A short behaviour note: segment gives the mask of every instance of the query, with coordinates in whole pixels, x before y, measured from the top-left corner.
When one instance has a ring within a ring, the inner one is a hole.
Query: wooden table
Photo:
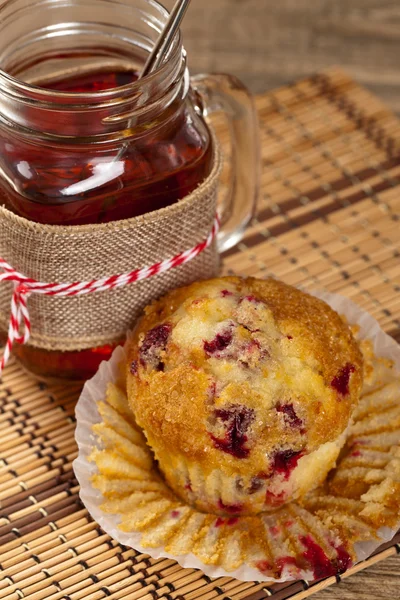
[[[395,0],[263,0],[193,0],[184,24],[185,45],[189,54],[191,70],[195,72],[214,70],[232,72],[246,82],[254,92],[262,92],[322,70],[335,63],[346,69],[355,80],[369,88],[386,102],[395,112],[400,112],[400,72],[398,59],[400,51],[400,3]],[[175,0],[162,0],[170,8]]]

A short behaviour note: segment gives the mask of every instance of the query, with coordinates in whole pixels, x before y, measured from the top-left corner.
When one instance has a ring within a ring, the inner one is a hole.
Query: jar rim
[[[84,105],[93,104],[97,106],[112,106],[114,100],[119,104],[122,98],[125,100],[139,95],[144,85],[154,85],[167,79],[172,67],[180,61],[182,54],[182,36],[179,29],[175,36],[170,50],[165,61],[153,72],[135,81],[113,88],[98,91],[78,92],[69,92],[46,88],[36,84],[26,82],[12,75],[0,67],[0,92],[3,87],[13,94],[17,94],[19,98],[24,97],[35,103],[51,104],[56,103],[61,110],[63,104],[70,109]],[[149,4],[154,6],[164,17],[166,22],[170,12],[157,0],[146,0]],[[0,7],[0,18],[3,11],[19,1],[17,0],[6,0]],[[106,0],[116,4],[126,4],[120,0]]]

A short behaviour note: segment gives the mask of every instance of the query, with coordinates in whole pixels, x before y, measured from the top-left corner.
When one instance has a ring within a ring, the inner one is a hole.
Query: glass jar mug
[[[11,211],[32,221],[49,224],[76,225],[120,220],[160,209],[178,201],[194,190],[210,174],[213,164],[213,140],[208,123],[218,113],[222,113],[230,134],[229,154],[232,167],[221,188],[220,209],[223,215],[223,228],[219,236],[219,248],[222,252],[238,242],[254,212],[258,189],[258,146],[257,119],[251,95],[236,78],[226,75],[201,75],[190,79],[180,33],[175,39],[166,61],[156,72],[139,80],[138,75],[169,16],[167,10],[153,0],[9,0],[0,5],[0,203]],[[102,360],[110,356],[114,346],[71,352],[51,352],[27,346],[15,346],[14,352],[22,364],[37,375],[84,379],[92,375]]]

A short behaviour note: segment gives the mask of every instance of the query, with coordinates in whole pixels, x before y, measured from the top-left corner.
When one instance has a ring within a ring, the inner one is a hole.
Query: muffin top
[[[195,461],[206,473],[219,468],[229,476],[260,471],[265,478],[275,472],[290,474],[300,457],[310,453],[326,442],[335,440],[347,427],[353,410],[358,402],[362,381],[362,356],[347,324],[324,302],[274,279],[259,280],[252,278],[226,277],[198,283],[173,291],[147,308],[135,330],[129,348],[128,397],[138,423],[144,430],[151,447],[155,440],[158,450],[172,455],[184,455],[186,460]]]

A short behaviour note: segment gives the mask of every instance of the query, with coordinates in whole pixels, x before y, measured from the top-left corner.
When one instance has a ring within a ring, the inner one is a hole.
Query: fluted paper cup
[[[371,316],[346,298],[325,291],[313,294],[325,301],[354,327],[366,361],[366,375],[363,394],[348,433],[348,439],[335,468],[319,488],[301,499],[270,513],[247,517],[222,517],[197,511],[175,496],[162,479],[153,460],[152,455],[128,405],[125,388],[126,350],[117,347],[110,361],[103,363],[95,377],[86,383],[76,408],[77,423],[76,436],[80,454],[73,464],[81,489],[81,499],[92,516],[108,534],[119,542],[155,558],[166,557],[174,559],[183,567],[200,569],[210,577],[229,576],[248,581],[282,582],[299,579],[313,580],[343,572],[392,538],[400,526],[400,347],[385,333]]]

